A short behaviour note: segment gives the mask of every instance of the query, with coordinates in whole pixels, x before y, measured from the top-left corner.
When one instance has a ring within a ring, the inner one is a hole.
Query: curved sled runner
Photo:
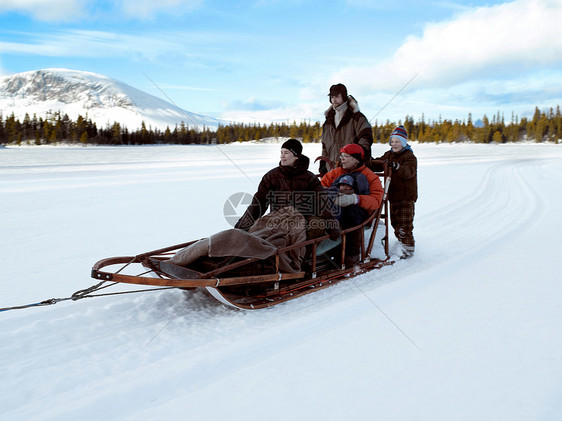
[[[381,207],[375,211],[361,224],[355,227],[343,230],[341,238],[336,242],[329,240],[327,235],[278,249],[274,254],[266,259],[233,257],[225,258],[204,258],[199,260],[196,265],[185,267],[173,264],[168,260],[178,251],[197,242],[198,240],[172,246],[134,256],[114,257],[103,259],[94,264],[91,274],[92,278],[105,282],[123,283],[187,289],[202,288],[209,292],[217,300],[227,305],[243,309],[258,309],[272,306],[301,296],[362,273],[394,263],[389,257],[388,244],[388,207],[387,194],[390,182],[390,175],[385,163],[385,173],[376,173],[384,179],[384,194]],[[291,250],[306,246],[306,254],[300,271],[291,273],[279,271],[280,257]],[[351,268],[345,266],[345,247],[347,236],[351,231],[359,231],[362,239],[360,261]],[[377,233],[384,249],[384,256],[373,257],[372,253]],[[143,272],[137,274],[139,266]]]

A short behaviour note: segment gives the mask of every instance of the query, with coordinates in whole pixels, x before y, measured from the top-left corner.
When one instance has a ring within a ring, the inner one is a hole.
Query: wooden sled
[[[253,258],[206,258],[189,267],[177,266],[168,261],[176,252],[198,240],[163,248],[134,256],[104,258],[93,265],[91,277],[102,282],[112,282],[187,289],[202,288],[219,301],[227,305],[242,309],[260,309],[278,304],[326,287],[342,280],[394,263],[389,257],[389,223],[387,194],[390,182],[390,175],[385,163],[383,173],[377,173],[380,177],[384,177],[384,193],[381,208],[372,213],[366,221],[355,227],[342,230],[341,242],[334,244],[327,235],[278,249],[274,255],[264,260]],[[281,255],[292,249],[306,245],[307,253],[300,272],[292,273],[279,272],[279,260]],[[352,267],[345,267],[345,246],[348,233],[359,230],[362,239],[360,261]],[[384,232],[381,240],[384,250],[384,258],[372,258],[371,256],[378,229],[384,222]],[[137,273],[139,268],[143,271]]]

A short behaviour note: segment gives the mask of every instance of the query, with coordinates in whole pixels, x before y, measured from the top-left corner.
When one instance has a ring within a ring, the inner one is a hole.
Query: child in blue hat
[[[401,258],[410,258],[414,253],[415,247],[415,243],[413,235],[413,223],[415,211],[415,203],[418,197],[417,178],[417,160],[408,141],[408,135],[406,129],[402,125],[395,128],[390,136],[389,141],[391,149],[380,157],[374,159],[387,161],[392,170],[391,177],[391,181],[388,194],[390,205],[390,214],[391,224],[394,230],[395,235],[399,242],[401,247],[399,253]]]

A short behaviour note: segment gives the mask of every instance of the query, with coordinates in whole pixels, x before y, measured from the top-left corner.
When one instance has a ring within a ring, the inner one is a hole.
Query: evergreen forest
[[[319,142],[321,137],[322,125],[318,122],[303,122],[260,124],[246,124],[236,123],[220,126],[215,131],[208,128],[191,127],[183,123],[164,130],[148,127],[143,122],[140,128],[131,131],[117,122],[105,127],[98,127],[87,117],[79,116],[74,122],[65,114],[51,113],[45,118],[26,115],[22,122],[12,114],[4,117],[0,110],[0,145],[39,145],[65,143],[90,145],[203,144],[223,144],[232,142],[257,140],[274,137],[291,137],[300,139],[304,142]],[[403,121],[374,122],[372,126],[374,143],[386,143],[390,134],[396,125],[403,124],[408,132],[410,140],[421,142],[450,142],[498,143],[528,141],[541,142],[548,141],[558,143],[562,142],[562,117],[559,105],[555,109],[541,110],[536,107],[532,118],[520,117],[512,113],[508,122],[500,112],[490,118],[485,115],[475,124],[470,113],[465,121],[440,119],[436,121],[425,121],[424,116],[417,121],[407,115]]]

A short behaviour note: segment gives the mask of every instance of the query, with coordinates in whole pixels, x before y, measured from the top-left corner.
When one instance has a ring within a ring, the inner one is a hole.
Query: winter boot
[[[413,256],[414,254],[415,248],[414,246],[406,245],[400,243],[400,249],[398,255],[401,259],[407,259]]]

